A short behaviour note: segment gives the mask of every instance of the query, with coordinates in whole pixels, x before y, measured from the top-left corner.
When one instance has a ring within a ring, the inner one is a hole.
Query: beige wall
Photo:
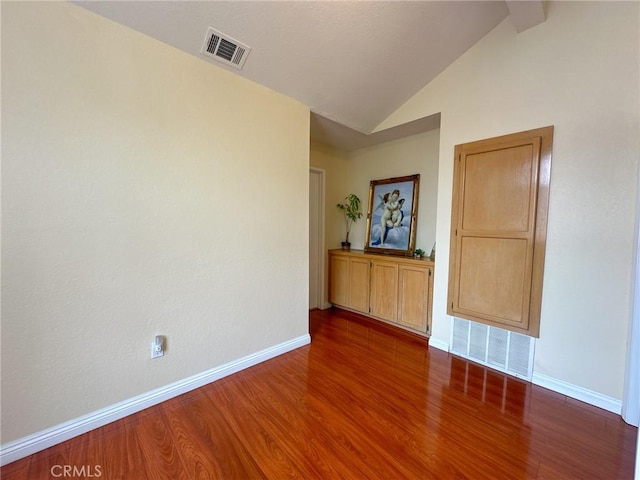
[[[341,152],[319,144],[311,144],[310,165],[326,171],[326,244],[328,249],[339,248],[345,236],[345,227],[343,217],[335,205],[344,201],[344,197],[351,192],[357,194],[362,201],[363,218],[353,225],[350,240],[354,249],[363,249],[365,243],[366,221],[370,181],[419,173],[421,176],[416,247],[429,252],[435,240],[437,187],[439,144],[439,130],[434,130],[350,152]]]
[[[639,82],[639,3],[635,2],[548,2],[546,22],[517,35],[508,18],[378,127],[386,128],[438,112],[442,112],[437,225],[438,256],[436,262],[433,339],[448,345],[451,319],[446,314],[449,234],[451,210],[453,151],[455,144],[555,124],[546,264],[543,294],[541,336],[537,343],[534,374],[550,377],[616,399],[622,398],[630,307],[639,148],[640,115]]]
[[[370,181],[419,173],[421,177],[416,240],[416,248],[421,248],[429,253],[435,240],[439,142],[439,130],[433,130],[401,139],[357,150],[349,153],[335,150],[319,144],[311,144],[310,161],[312,167],[323,169],[326,177],[325,206],[325,244],[327,249],[340,248],[340,244],[345,238],[345,230],[344,217],[336,207],[348,193],[356,193],[363,202],[362,209],[364,216],[352,226],[350,240],[354,249],[364,249],[366,234],[366,214],[368,210],[368,202]],[[325,290],[328,295],[328,266],[325,258]]]
[[[421,248],[430,254],[436,235],[436,214],[439,149],[439,130],[433,130],[375,146],[357,150],[349,154],[347,176],[349,189],[360,196],[363,201],[363,211],[367,213],[370,181],[416,174],[420,174],[417,229],[416,234],[416,248]],[[352,248],[363,249],[366,241],[366,218],[352,228]]]
[[[336,205],[342,202],[348,189],[346,153],[313,142],[310,146],[310,166],[324,171],[325,199],[324,211],[325,215],[325,249],[338,248],[345,235],[345,226],[343,218],[338,212]],[[328,264],[328,257],[325,253],[323,266],[324,274],[324,298],[320,299],[320,309],[329,306],[328,299],[328,278],[329,273]]]
[[[345,240],[345,223],[336,205],[343,202],[346,195],[351,192],[347,171],[347,154],[313,142],[310,148],[310,166],[324,170],[325,174],[325,245],[327,249],[340,248],[340,242]]]
[[[292,100],[66,2],[2,2],[2,439],[5,443],[306,334],[308,329],[308,264],[309,109]],[[169,349],[162,359],[150,360],[150,342],[155,334],[166,334]]]

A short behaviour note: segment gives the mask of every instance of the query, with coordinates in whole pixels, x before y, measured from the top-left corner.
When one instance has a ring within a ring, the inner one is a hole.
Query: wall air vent
[[[209,26],[201,51],[202,54],[212,58],[220,62],[238,69],[242,68],[251,48],[220,32]]]
[[[523,379],[531,381],[533,372],[533,365],[535,342],[535,338],[502,329],[454,317],[453,321],[451,339],[451,353]]]

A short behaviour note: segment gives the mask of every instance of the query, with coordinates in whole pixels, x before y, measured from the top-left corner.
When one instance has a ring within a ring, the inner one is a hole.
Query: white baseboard
[[[620,415],[622,410],[622,402],[614,398],[606,396],[597,392],[593,391],[541,374],[533,372],[532,383],[549,389],[556,392],[606,410],[616,414]]]
[[[312,338],[307,334],[198,374],[156,389],[45,430],[0,446],[0,466],[2,466],[107,424],[225,377],[310,343]]]
[[[0,466],[2,466],[127,416],[255,365],[308,344],[311,340],[308,334],[248,356],[118,403],[56,426],[0,446]],[[621,401],[581,387],[534,372],[532,383],[614,413],[620,415],[622,408]],[[428,345],[448,353],[450,344],[430,337]]]
[[[430,337],[428,342],[429,346],[441,350],[445,352],[449,352],[449,344],[448,342],[436,339],[434,337]]]
[[[594,391],[538,373],[533,372],[531,383],[548,389],[594,406],[598,407],[616,414],[621,415],[622,409],[622,402],[614,398],[606,396]],[[429,346],[449,353],[449,343],[431,337],[429,340]]]

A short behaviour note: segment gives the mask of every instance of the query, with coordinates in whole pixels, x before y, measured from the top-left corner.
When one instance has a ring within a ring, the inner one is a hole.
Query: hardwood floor
[[[619,416],[427,347],[424,339],[399,332],[342,310],[310,312],[311,344],[1,468],[2,480],[65,478],[63,467],[79,474],[74,478],[129,479],[280,479],[285,478],[332,479],[632,479],[637,429],[624,423]]]

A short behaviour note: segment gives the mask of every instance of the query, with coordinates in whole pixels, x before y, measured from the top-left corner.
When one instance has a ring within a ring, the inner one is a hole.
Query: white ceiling
[[[439,127],[439,115],[388,131],[370,135],[380,123],[509,15],[519,32],[544,20],[542,1],[269,1],[175,1],[78,1],[74,3],[248,79],[298,100],[312,108],[311,135],[313,140],[349,150]],[[252,48],[241,71],[236,70],[201,54],[201,48],[209,26]]]

